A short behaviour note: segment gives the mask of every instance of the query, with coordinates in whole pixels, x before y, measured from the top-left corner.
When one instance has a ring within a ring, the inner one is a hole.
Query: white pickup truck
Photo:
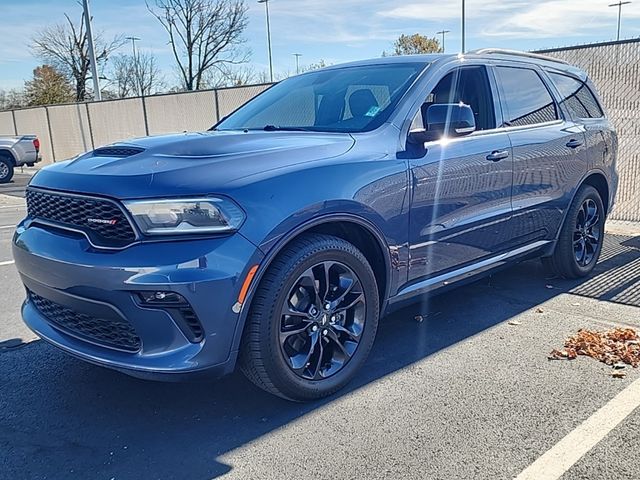
[[[39,139],[34,135],[25,135],[21,136],[0,136],[0,184],[9,182],[13,176],[15,167],[24,166],[34,166],[37,162],[41,161]]]

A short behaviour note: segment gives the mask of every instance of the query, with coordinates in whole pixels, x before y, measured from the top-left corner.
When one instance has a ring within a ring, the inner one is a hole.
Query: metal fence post
[[[49,109],[46,105],[44,108],[49,135],[49,140],[51,144],[52,160],[54,164],[57,161],[56,156],[55,150],[52,130],[50,117],[49,113]]]
[[[149,130],[149,125],[147,113],[146,102],[144,94],[141,98],[142,105],[143,115],[145,130],[145,135],[148,136],[150,135]]]
[[[218,93],[218,89],[217,88],[214,90],[215,108],[216,122],[214,123],[218,123],[220,120],[220,110]]]
[[[12,116],[14,133],[17,137],[18,134],[17,125],[15,114],[15,110],[11,110]]]
[[[87,121],[89,128],[89,133],[91,141],[91,147],[93,151],[95,148],[95,144],[92,125],[90,112],[89,107],[89,103],[85,102],[86,111],[87,117]]]

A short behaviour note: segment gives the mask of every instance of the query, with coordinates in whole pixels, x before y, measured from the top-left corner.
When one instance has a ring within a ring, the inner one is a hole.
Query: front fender
[[[352,221],[364,226],[378,237],[382,246],[388,251],[390,244],[396,245],[403,240],[398,235],[400,229],[390,224],[398,218],[390,219],[384,218],[379,212],[368,206],[353,200],[330,200],[309,205],[301,210],[289,215],[267,233],[265,237],[255,242],[266,255],[279,243],[290,238],[307,229],[320,224],[335,221]]]
[[[281,237],[318,216],[336,214],[346,214],[361,218],[376,226],[390,247],[406,243],[408,232],[408,178],[406,161],[395,158],[356,159],[352,157],[341,161],[329,161],[265,178],[221,192],[230,195],[246,212],[246,220],[239,232],[267,253]]]
[[[254,292],[274,257],[295,236],[321,223],[337,221],[349,221],[364,227],[377,238],[384,253],[389,276],[387,290],[394,288],[402,279],[406,281],[408,249],[408,174],[406,161],[389,154],[364,150],[359,152],[354,151],[339,159],[330,159],[279,171],[268,172],[247,182],[234,182],[221,191],[232,197],[246,212],[246,220],[239,232],[266,254],[252,282],[240,312],[233,348],[238,350],[245,322]],[[390,257],[392,251],[394,256],[393,266]]]

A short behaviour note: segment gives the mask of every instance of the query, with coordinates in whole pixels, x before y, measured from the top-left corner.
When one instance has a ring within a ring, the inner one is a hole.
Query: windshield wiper
[[[311,131],[309,128],[301,127],[278,126],[274,125],[265,125],[263,128],[264,131]]]

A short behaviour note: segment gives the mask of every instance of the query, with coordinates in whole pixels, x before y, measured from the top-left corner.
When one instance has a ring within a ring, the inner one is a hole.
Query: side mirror
[[[425,120],[426,126],[426,130],[415,130],[410,132],[409,137],[409,142],[418,144],[439,139],[444,136],[451,137],[458,137],[470,134],[476,130],[475,117],[470,105],[461,104],[434,104],[428,107]]]

